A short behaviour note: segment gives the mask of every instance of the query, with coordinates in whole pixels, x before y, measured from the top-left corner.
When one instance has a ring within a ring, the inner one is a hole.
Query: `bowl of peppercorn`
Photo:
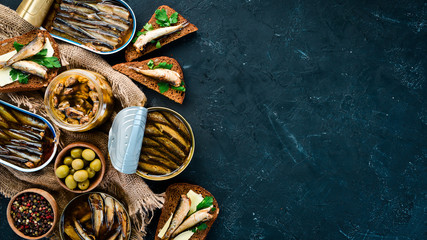
[[[11,199],[8,205],[7,212],[7,219],[10,226],[15,233],[19,236],[26,239],[40,239],[47,236],[51,233],[58,218],[58,208],[55,200],[49,193],[41,189],[31,188],[18,193],[13,197]]]

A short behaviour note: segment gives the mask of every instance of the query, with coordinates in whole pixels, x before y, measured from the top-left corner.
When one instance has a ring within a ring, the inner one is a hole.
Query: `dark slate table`
[[[174,103],[154,92],[141,87],[149,98],[148,106],[167,106],[183,114],[192,125],[196,138],[196,152],[191,164],[180,176],[165,182],[147,182],[155,192],[162,192],[173,182],[186,182],[198,184],[206,188],[216,196],[221,206],[220,216],[206,239],[295,239],[406,240],[427,238],[427,154],[426,137],[427,133],[426,76],[427,6],[425,1],[270,1],[249,0],[245,1],[166,1],[198,27],[199,31],[147,56],[173,56],[181,63],[188,86],[187,98],[182,106]],[[133,1],[128,1],[136,13],[139,29],[148,19],[161,1]],[[16,239],[5,220],[7,198],[1,200],[1,239]],[[153,239],[160,211],[156,211],[146,239]],[[123,53],[105,57],[112,64],[124,61]],[[20,1],[2,0],[4,4],[16,9]]]

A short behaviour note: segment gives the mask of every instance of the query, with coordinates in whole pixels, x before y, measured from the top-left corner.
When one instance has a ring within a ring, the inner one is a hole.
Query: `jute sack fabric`
[[[97,55],[81,48],[58,41],[62,64],[67,66],[63,70],[74,68],[81,68],[91,70],[99,73],[106,77],[112,87],[115,100],[115,110],[111,119],[97,129],[82,133],[76,133],[59,130],[60,138],[59,150],[68,144],[77,141],[83,141],[92,143],[99,147],[103,153],[107,154],[108,132],[114,117],[120,109],[130,106],[143,106],[147,100],[144,94],[128,77],[113,70],[109,64]],[[132,222],[132,239],[142,239],[146,234],[145,229],[152,217],[154,210],[162,207],[164,200],[163,195],[153,193],[142,179],[135,175],[122,174],[113,168],[108,159],[106,173],[102,182],[96,190],[108,193],[116,197],[127,205]],[[53,168],[53,162],[40,171],[33,173],[24,173],[5,166],[0,165],[0,193],[6,197],[10,197],[22,190],[33,187],[44,189],[54,196],[58,204],[60,213],[69,201],[77,195],[62,188],[56,181]],[[18,16],[16,12],[0,4],[0,40],[18,36],[35,29],[33,26]],[[44,108],[42,91],[8,94],[0,94],[0,98],[28,110],[46,116]],[[59,234],[57,226],[51,239],[59,239]]]

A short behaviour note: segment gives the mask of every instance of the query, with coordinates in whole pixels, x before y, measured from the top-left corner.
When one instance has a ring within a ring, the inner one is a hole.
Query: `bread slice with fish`
[[[135,45],[138,41],[129,45],[126,50],[125,54],[125,58],[128,62],[138,58],[157,49],[156,44],[158,41],[161,47],[167,44],[193,32],[197,31],[198,29],[195,25],[191,23],[181,15],[178,13],[177,23],[170,26],[172,33],[163,36],[157,39],[155,39],[155,43],[148,43],[143,46],[142,50],[136,49]],[[165,29],[165,27],[162,27],[157,23],[156,14],[155,12],[147,23],[152,25],[153,30],[146,33],[149,33],[155,30]],[[163,5],[158,8],[158,10],[166,10],[168,18],[177,11],[165,5]],[[139,32],[144,32],[145,30],[144,28]],[[177,29],[172,29],[173,27],[177,27]],[[143,35],[139,36],[142,37]]]
[[[131,62],[121,63],[113,66],[113,70],[114,69],[126,75],[132,79],[142,84],[147,87],[156,91],[176,102],[182,104],[185,97],[185,92],[177,90],[171,88],[162,94],[158,84],[159,80],[153,77],[148,76],[141,73],[136,69],[146,70],[150,70],[148,63],[152,60],[155,67],[162,63],[172,64],[172,68],[170,70],[176,73],[181,77],[182,83],[185,89],[185,83],[183,80],[183,72],[179,64],[175,59],[163,56],[137,62]]]
[[[201,240],[205,239],[213,224],[218,217],[219,211],[218,203],[211,193],[209,192],[201,186],[184,183],[177,183],[167,187],[165,201],[157,227],[156,231],[155,240],[175,239]],[[211,206],[197,211],[195,208],[200,202],[199,197],[204,199],[207,197],[212,197],[212,201]],[[191,226],[191,221],[200,217],[201,217],[195,226]],[[182,219],[182,212],[186,216]],[[190,201],[190,209],[187,208]]]
[[[49,33],[43,30],[34,30],[19,36],[1,41],[0,44],[0,61],[2,66],[0,68],[0,86],[0,93],[26,91],[39,90],[47,86],[50,81],[57,75],[58,68],[46,68],[33,61],[27,61],[27,58],[33,56],[38,51],[42,50],[44,48],[49,48],[48,52],[53,50],[53,56],[58,58],[60,62],[60,55],[58,45]],[[9,77],[11,69],[27,71],[28,77],[28,83],[21,83],[17,80],[14,82],[10,76]],[[10,53],[15,51],[14,42],[25,45],[32,43],[27,49],[28,51],[22,54]],[[39,38],[45,38],[41,41],[37,42]],[[40,50],[40,44],[44,45]]]

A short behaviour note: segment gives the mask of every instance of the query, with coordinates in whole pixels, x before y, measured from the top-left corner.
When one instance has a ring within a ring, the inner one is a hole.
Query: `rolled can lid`
[[[109,131],[108,150],[113,167],[119,171],[126,174],[132,174],[136,172],[140,155],[147,117],[147,109],[143,107],[133,106],[134,107],[129,107],[122,110],[117,114]]]

